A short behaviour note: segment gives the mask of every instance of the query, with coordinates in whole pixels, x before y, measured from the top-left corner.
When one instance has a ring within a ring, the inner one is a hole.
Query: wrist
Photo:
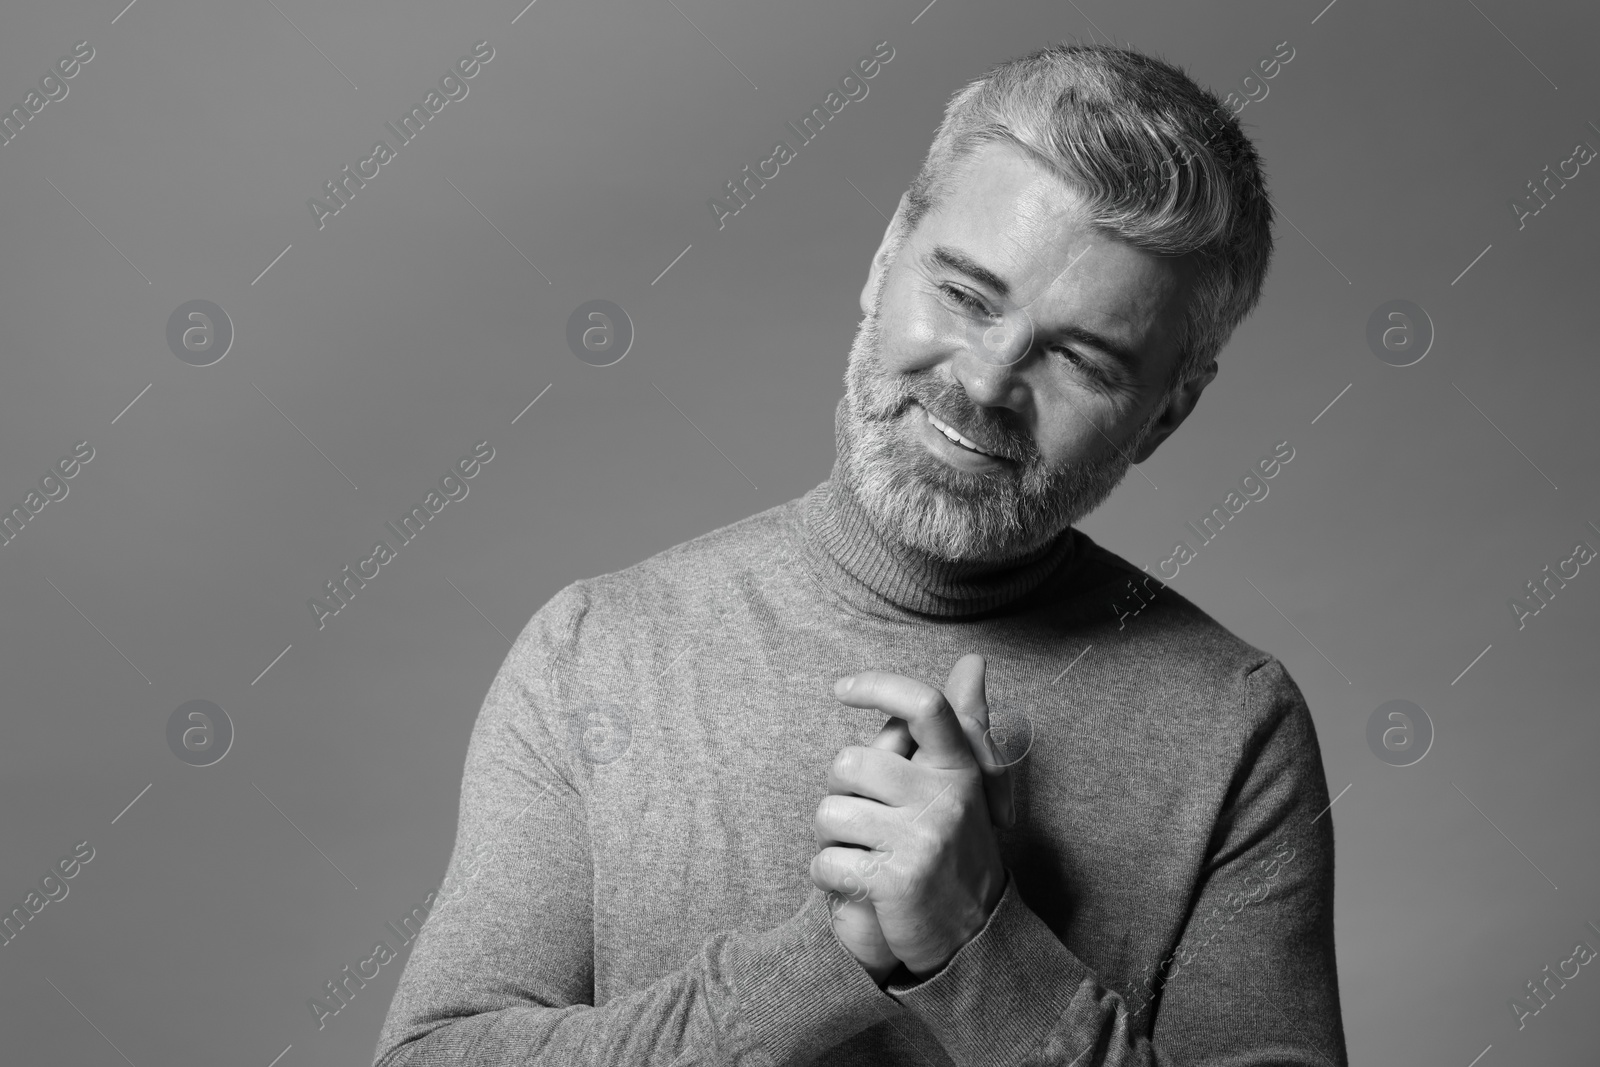
[[[941,972],[961,949],[979,936],[988,925],[1009,882],[1010,871],[1001,865],[997,879],[991,879],[984,893],[979,909],[972,913],[964,928],[957,935],[952,948],[936,961],[917,968],[906,967],[906,972],[918,982],[926,981]]]

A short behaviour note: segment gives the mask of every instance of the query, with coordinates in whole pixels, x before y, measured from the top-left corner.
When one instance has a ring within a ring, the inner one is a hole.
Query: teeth
[[[952,428],[935,417],[924,409],[925,415],[929,423],[951,440],[981,454],[990,455],[970,440],[961,435]]]

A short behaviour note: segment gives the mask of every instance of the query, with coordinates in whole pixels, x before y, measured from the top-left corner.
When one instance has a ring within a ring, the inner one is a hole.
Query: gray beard
[[[1102,455],[1054,471],[1047,467],[1030,437],[995,411],[975,407],[958,383],[944,384],[931,371],[892,378],[882,372],[879,315],[886,269],[873,297],[871,313],[861,322],[851,347],[846,376],[846,397],[835,426],[842,478],[881,535],[942,560],[1008,562],[1036,552],[1097,508],[1124,478],[1134,453],[1153,429],[1160,407],[1149,418],[1121,452],[1108,442]],[[899,422],[913,400],[925,399],[940,417],[953,416],[963,426],[978,429],[1021,468],[1020,478],[1014,471],[974,472],[951,467],[905,436]]]

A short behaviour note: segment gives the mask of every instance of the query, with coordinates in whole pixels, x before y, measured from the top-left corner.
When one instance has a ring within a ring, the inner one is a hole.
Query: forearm
[[[889,984],[886,992],[925,1023],[958,1067],[1162,1067],[1224,1063],[1231,1067],[1342,1067],[1345,1063],[1331,932],[1315,914],[1303,914],[1285,928],[1282,915],[1269,915],[1265,899],[1228,925],[1222,937],[1197,920],[1174,955],[1190,962],[1165,968],[1160,980],[1125,996],[1102,984],[1093,969],[1067,948],[1021,898],[1011,882],[985,929],[936,975],[921,984]]]
[[[1210,1064],[1232,1067],[1340,1067],[1346,1062],[1333,935],[1334,838],[1328,793],[1309,712],[1282,667],[1273,660],[1245,677],[1247,709],[1262,708],[1224,802],[1212,815],[1216,843],[1194,887],[1195,899],[1177,943],[1158,950],[1166,959],[1126,997],[1104,985],[1088,964],[1068,949],[1009,884],[987,926],[936,975],[915,987],[888,986],[887,993],[918,1014],[960,1067]]]
[[[632,1064],[727,1064],[766,1067],[802,1063],[878,1019],[887,999],[834,936],[825,900],[814,890],[790,918],[763,932],[709,932],[697,953],[690,941],[660,978],[596,1005],[595,882],[586,799],[573,785],[573,767],[537,702],[549,696],[529,689],[522,680],[541,671],[497,675],[474,730],[466,761],[456,848],[439,897],[408,960],[374,1055],[377,1067],[496,1065],[571,1067]]]
[[[825,899],[814,890],[793,918],[756,936],[720,932],[709,939],[692,961],[643,988],[602,1005],[541,1003],[538,995],[481,989],[461,1004],[439,1005],[418,1023],[426,1031],[410,1039],[380,1047],[375,1067],[603,1067],[639,1064],[724,1064],[736,1067],[779,1067],[814,1062],[822,1052],[881,1019],[889,1006],[877,986],[832,935]]]

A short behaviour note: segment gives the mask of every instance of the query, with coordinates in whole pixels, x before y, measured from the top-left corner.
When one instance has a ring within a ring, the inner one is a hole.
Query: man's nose
[[[1027,323],[1009,320],[976,327],[955,358],[954,374],[974,404],[1021,409],[1026,386],[1022,374],[1028,363],[1032,332]]]

